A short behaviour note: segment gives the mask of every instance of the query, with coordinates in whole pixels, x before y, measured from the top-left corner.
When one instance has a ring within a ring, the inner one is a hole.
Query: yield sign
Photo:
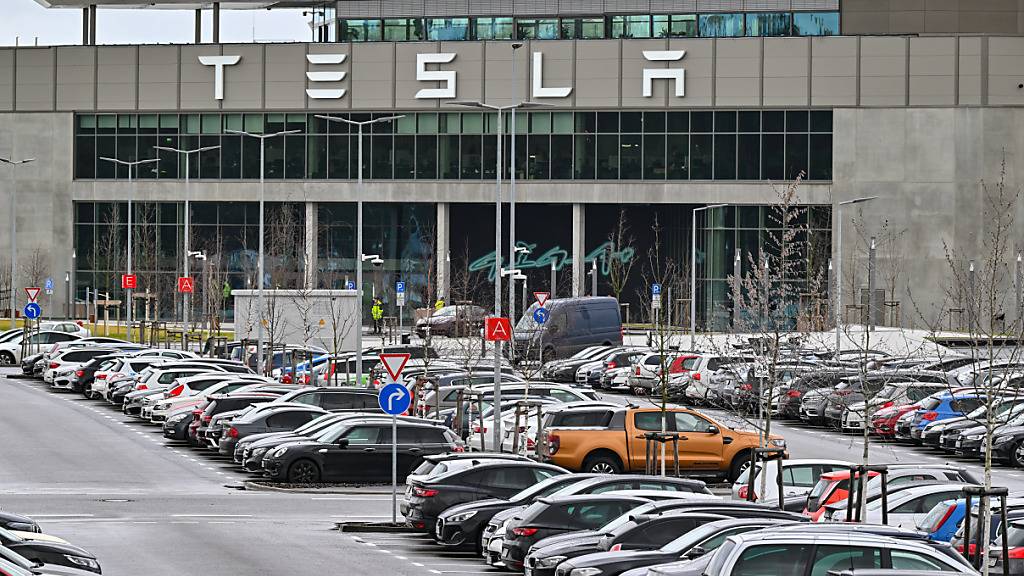
[[[409,353],[386,353],[379,354],[379,358],[383,364],[392,382],[398,382],[401,374],[410,357]]]
[[[548,299],[550,298],[550,292],[534,292],[534,295],[540,307],[543,307]]]
[[[30,303],[36,302],[38,295],[41,290],[39,287],[26,287],[24,289],[27,295],[28,299]]]

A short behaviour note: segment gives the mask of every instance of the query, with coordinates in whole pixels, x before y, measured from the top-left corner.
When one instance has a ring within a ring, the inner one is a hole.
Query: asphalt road
[[[358,540],[334,530],[334,522],[346,520],[390,520],[390,495],[377,493],[311,495],[240,491],[242,476],[228,463],[165,441],[157,428],[136,423],[103,403],[83,400],[79,395],[50,392],[42,382],[0,377],[0,508],[34,517],[47,533],[63,538],[96,554],[106,575],[161,576],[196,574],[279,576],[330,573],[358,576],[407,575],[489,572],[481,563],[464,555],[434,556],[432,546],[419,537],[378,535],[387,546],[370,546],[371,536]]]
[[[76,394],[54,393],[39,381],[0,377],[0,508],[33,516],[47,532],[84,547],[98,556],[106,574],[159,576],[201,573],[244,576],[323,573],[325,569],[348,576],[451,574],[497,574],[469,553],[442,553],[423,537],[401,534],[343,534],[333,529],[335,522],[346,520],[382,521],[390,518],[390,495],[368,491],[323,495],[244,491],[239,488],[246,477],[225,461],[164,440],[157,429],[129,419],[102,402],[84,400]],[[861,438],[781,421],[773,429],[786,437],[792,458],[839,458],[859,461],[862,450]],[[872,463],[939,463],[951,460],[943,454],[891,443],[872,443]],[[1024,491],[1024,471],[998,467],[993,473],[994,484]],[[961,462],[981,475],[981,467],[976,461]],[[724,421],[728,414],[714,413]]]

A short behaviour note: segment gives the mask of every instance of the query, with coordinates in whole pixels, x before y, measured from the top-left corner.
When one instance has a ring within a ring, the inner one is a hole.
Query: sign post
[[[395,286],[396,296],[396,302],[399,309],[399,336],[401,336],[403,325],[403,313],[406,300],[406,283],[403,281],[397,281]]]
[[[392,415],[392,524],[397,524],[397,415],[406,413],[409,409],[411,404],[411,393],[406,387],[398,382],[402,372],[411,355],[407,353],[382,353],[379,357],[391,382],[380,388],[378,399],[379,407],[387,414]]]

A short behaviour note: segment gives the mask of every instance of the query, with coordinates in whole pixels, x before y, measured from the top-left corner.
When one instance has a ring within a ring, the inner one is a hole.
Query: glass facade
[[[536,180],[790,180],[803,171],[807,180],[828,181],[832,178],[832,110],[726,110],[704,111],[651,110],[645,111],[563,111],[521,112],[516,116],[517,178]],[[265,140],[264,174],[268,180],[353,180],[357,172],[357,141],[348,124],[323,120],[307,113],[203,113],[199,114],[81,114],[75,118],[75,178],[80,179],[127,179],[127,169],[100,159],[104,156],[125,160],[160,157],[160,162],[134,176],[140,179],[184,179],[184,166],[177,154],[155,151],[154,145],[182,148],[221,146],[201,154],[190,163],[190,178],[213,180],[252,180],[260,178],[260,144],[256,139],[227,132],[232,129],[260,133],[296,130],[300,133]],[[497,115],[477,112],[409,112],[396,122],[376,124],[364,137],[364,178],[377,180],[478,180],[495,178]],[[369,120],[372,113],[339,115],[358,121]],[[506,114],[506,134],[512,126]],[[512,139],[506,135],[506,150]]]
[[[190,249],[204,251],[208,260],[193,264],[190,274],[197,279],[196,313],[201,312],[203,289],[221,294],[225,283],[235,289],[256,287],[258,277],[259,209],[258,202],[192,202],[190,220],[191,228]],[[384,265],[364,274],[367,294],[381,293],[384,286],[392,286],[399,277],[407,282],[409,303],[418,308],[425,302],[428,274],[424,267],[431,265],[436,207],[432,204],[388,204],[364,203],[364,250],[383,256]],[[180,312],[180,296],[174,290],[183,265],[181,259],[184,204],[179,202],[133,203],[134,268],[138,275],[139,291],[153,293],[160,319],[174,319]],[[125,267],[127,232],[127,202],[75,202],[76,290],[83,295],[86,287],[120,297],[120,277]],[[301,203],[266,202],[265,207],[265,287],[298,288],[304,279],[305,207]],[[355,278],[355,204],[319,203],[318,212],[317,286],[323,288],[343,288],[346,280]],[[218,312],[231,321],[230,301],[223,301]]]
[[[575,17],[516,18],[511,16],[493,17],[370,19],[339,19],[337,39],[344,42],[443,40],[573,39],[696,37],[788,36],[827,36],[840,34],[840,12],[759,12],[750,13],[654,14],[601,15]]]

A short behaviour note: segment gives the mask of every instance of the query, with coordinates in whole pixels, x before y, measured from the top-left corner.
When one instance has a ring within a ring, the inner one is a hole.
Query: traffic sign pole
[[[385,413],[392,415],[392,524],[397,524],[397,414],[406,412],[411,405],[411,394],[405,386],[399,383],[399,379],[404,368],[410,357],[408,353],[386,353],[378,355],[384,366],[386,374],[390,377],[390,382],[381,388],[378,395],[378,404]]]

